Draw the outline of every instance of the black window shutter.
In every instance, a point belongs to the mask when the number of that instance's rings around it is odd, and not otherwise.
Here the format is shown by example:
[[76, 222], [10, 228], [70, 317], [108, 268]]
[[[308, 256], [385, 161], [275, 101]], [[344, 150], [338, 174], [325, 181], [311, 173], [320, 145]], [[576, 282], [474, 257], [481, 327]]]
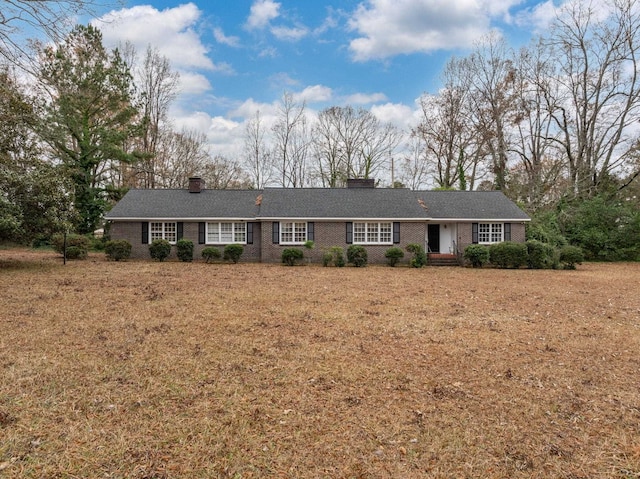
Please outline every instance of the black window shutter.
[[505, 223], [504, 226], [504, 241], [511, 241], [511, 223]]
[[478, 223], [472, 223], [472, 242], [473, 244], [477, 244], [479, 239], [478, 238]]
[[183, 233], [184, 227], [183, 222], [177, 222], [177, 240], [179, 240], [183, 238]]
[[400, 243], [400, 222], [394, 222], [393, 225], [393, 243], [396, 244]]
[[307, 225], [307, 240], [310, 241], [314, 241], [314, 222], [308, 222]]
[[253, 244], [253, 229], [254, 223], [249, 222], [247, 223], [246, 224], [246, 238], [247, 244]]
[[279, 222], [273, 222], [272, 225], [272, 243], [274, 244], [278, 244], [279, 242]]
[[206, 223], [204, 222], [199, 222], [198, 227], [198, 243], [201, 244], [205, 244], [206, 227]]
[[142, 244], [148, 244], [149, 242], [149, 223], [147, 222], [142, 222], [142, 234], [141, 238]]
[[353, 242], [353, 223], [351, 222], [347, 222], [346, 225], [346, 243], [348, 244], [352, 244]]

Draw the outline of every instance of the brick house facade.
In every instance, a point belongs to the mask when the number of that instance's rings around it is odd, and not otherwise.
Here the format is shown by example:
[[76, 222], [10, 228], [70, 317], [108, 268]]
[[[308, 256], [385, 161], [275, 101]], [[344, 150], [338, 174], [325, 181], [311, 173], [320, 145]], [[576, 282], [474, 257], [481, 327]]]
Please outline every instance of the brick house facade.
[[[459, 257], [467, 245], [474, 243], [491, 243], [510, 240], [521, 242], [525, 241], [525, 224], [530, 218], [500, 192], [428, 191], [374, 188], [372, 183], [362, 181], [341, 189], [301, 188], [297, 189], [269, 188], [262, 190], [206, 190], [200, 178], [191, 180], [189, 190], [130, 190], [106, 216], [110, 225], [109, 232], [111, 239], [125, 239], [131, 243], [133, 258], [149, 258], [149, 243], [156, 238], [164, 238], [174, 243], [182, 237], [194, 242], [194, 259], [200, 258], [204, 247], [215, 246], [222, 250], [226, 244], [239, 243], [245, 248], [240, 261], [261, 262], [280, 262], [283, 249], [292, 247], [303, 248], [306, 240], [314, 241], [314, 248], [303, 252], [313, 262], [321, 262], [324, 251], [334, 246], [346, 249], [352, 244], [362, 244], [367, 250], [369, 263], [385, 263], [385, 251], [394, 245], [403, 249], [410, 243], [422, 244], [429, 253]], [[171, 257], [177, 256], [174, 247]]]

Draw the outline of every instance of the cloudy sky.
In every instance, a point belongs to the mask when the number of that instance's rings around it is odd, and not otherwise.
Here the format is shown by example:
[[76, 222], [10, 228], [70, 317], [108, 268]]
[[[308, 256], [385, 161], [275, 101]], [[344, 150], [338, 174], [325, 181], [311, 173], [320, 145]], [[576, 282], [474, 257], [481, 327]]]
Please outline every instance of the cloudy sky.
[[414, 122], [417, 98], [425, 92], [436, 93], [443, 65], [452, 55], [465, 56], [475, 42], [492, 30], [497, 30], [514, 45], [524, 44], [554, 16], [554, 0], [198, 0], [185, 3], [167, 0], [128, 0], [124, 7], [97, 11], [99, 18], [91, 21], [102, 30], [106, 45], [113, 46], [125, 41], [133, 43], [142, 54], [149, 44], [168, 58], [181, 77], [181, 91], [171, 113], [175, 126], [197, 129], [207, 134], [215, 154], [238, 155], [245, 123], [258, 109], [268, 122], [285, 90], [300, 100], [305, 100], [310, 113], [332, 105], [350, 105], [369, 109], [381, 119], [405, 127]]

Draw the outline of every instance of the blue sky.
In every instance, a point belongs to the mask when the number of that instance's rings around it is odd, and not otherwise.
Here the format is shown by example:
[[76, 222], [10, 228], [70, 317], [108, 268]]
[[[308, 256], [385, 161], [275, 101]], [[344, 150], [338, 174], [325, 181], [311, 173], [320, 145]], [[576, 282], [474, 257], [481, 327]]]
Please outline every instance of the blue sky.
[[442, 66], [453, 55], [464, 56], [482, 36], [496, 29], [514, 46], [526, 43], [533, 33], [544, 29], [560, 1], [484, 0], [199, 0], [183, 3], [165, 0], [130, 1], [121, 6], [99, 9], [93, 22], [103, 30], [106, 45], [112, 46], [127, 39], [142, 53], [150, 44], [167, 57], [181, 76], [180, 95], [171, 113], [175, 126], [200, 130], [208, 136], [214, 153], [236, 155], [241, 145], [245, 122], [259, 109], [267, 124], [274, 116], [284, 90], [305, 101], [310, 114], [328, 106], [348, 104], [369, 109], [381, 119], [408, 129], [417, 116], [416, 101], [422, 93], [437, 93]]

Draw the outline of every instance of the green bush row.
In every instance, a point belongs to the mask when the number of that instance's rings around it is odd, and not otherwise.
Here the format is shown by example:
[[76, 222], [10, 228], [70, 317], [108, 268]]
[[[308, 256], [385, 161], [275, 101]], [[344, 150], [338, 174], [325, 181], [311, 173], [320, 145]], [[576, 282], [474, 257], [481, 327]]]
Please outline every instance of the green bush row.
[[[86, 259], [89, 251], [92, 245], [91, 239], [87, 236], [75, 234], [68, 234], [66, 237], [66, 259]], [[64, 254], [65, 246], [65, 236], [61, 234], [57, 234], [52, 237], [52, 244], [54, 251], [60, 254]]]
[[518, 268], [525, 266], [531, 269], [561, 269], [575, 269], [576, 264], [581, 264], [584, 259], [582, 251], [578, 246], [565, 245], [558, 249], [548, 244], [535, 240], [530, 240], [525, 243], [506, 242], [498, 243], [489, 246], [477, 244], [470, 245], [465, 248], [464, 257], [473, 267], [481, 267], [486, 264], [491, 264], [500, 268]]
[[[217, 247], [207, 247], [202, 250], [202, 258], [208, 263], [218, 260], [222, 257], [226, 261], [230, 261], [234, 263], [238, 263], [244, 251], [244, 247], [239, 244], [229, 244], [224, 247], [223, 254]], [[157, 239], [150, 244], [149, 249], [151, 258], [158, 261], [163, 261], [171, 254], [171, 245], [167, 240]], [[184, 262], [193, 262], [194, 246], [192, 240], [182, 239], [176, 243], [176, 253], [178, 258]]]

